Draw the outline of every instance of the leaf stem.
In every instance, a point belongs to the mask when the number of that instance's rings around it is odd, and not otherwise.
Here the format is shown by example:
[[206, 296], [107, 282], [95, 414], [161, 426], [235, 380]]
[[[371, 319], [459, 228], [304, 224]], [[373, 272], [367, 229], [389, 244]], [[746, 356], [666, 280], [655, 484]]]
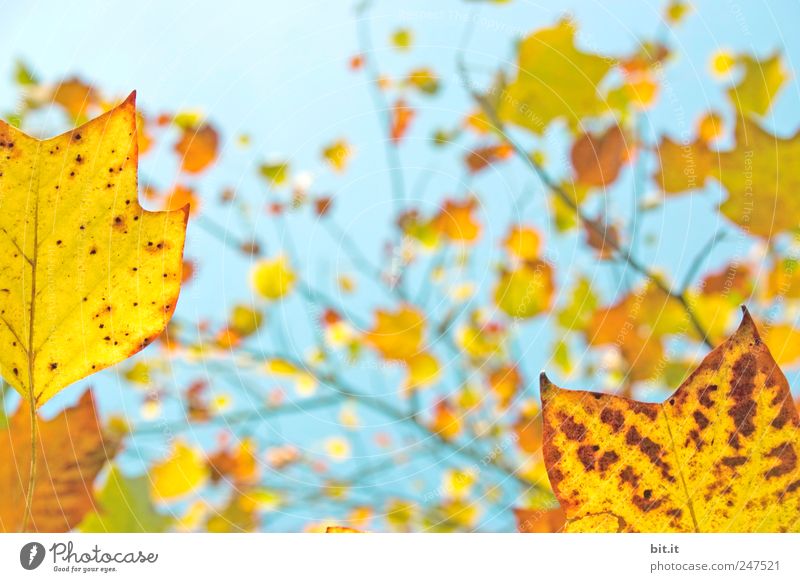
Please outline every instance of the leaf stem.
[[37, 420], [35, 400], [32, 393], [28, 399], [30, 419], [31, 435], [30, 462], [29, 467], [29, 478], [25, 496], [25, 508], [20, 532], [26, 532], [29, 524], [32, 518], [32, 514], [37, 465], [38, 425]]

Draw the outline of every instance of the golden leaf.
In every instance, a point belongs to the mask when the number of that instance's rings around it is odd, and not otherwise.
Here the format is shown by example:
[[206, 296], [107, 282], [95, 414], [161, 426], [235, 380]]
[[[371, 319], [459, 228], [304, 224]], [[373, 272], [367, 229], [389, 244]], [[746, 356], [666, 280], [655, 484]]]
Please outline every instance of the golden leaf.
[[800, 219], [800, 199], [792, 194], [800, 185], [797, 174], [789, 169], [797, 166], [800, 159], [800, 132], [784, 139], [767, 131], [750, 119], [737, 116], [737, 124], [734, 131], [735, 147], [729, 151], [713, 151], [700, 139], [682, 145], [665, 138], [659, 146], [660, 168], [653, 178], [666, 194], [679, 194], [704, 187], [710, 177], [717, 179], [729, 194], [720, 206], [720, 212], [747, 233], [767, 239], [796, 227]]
[[586, 118], [602, 113], [607, 107], [598, 88], [615, 63], [613, 59], [604, 56], [581, 52], [575, 45], [576, 30], [573, 22], [563, 19], [553, 27], [540, 30], [524, 39], [520, 46], [518, 58], [518, 76], [506, 89], [500, 99], [499, 115], [501, 120], [510, 122], [539, 134], [543, 133], [553, 119], [564, 118], [571, 127], [577, 126]]
[[544, 456], [551, 484], [567, 516], [567, 532], [605, 532], [628, 531], [651, 532], [800, 532], [800, 467], [798, 459], [800, 421], [786, 379], [759, 335], [747, 311], [736, 334], [712, 351], [672, 396], [662, 403], [645, 403], [600, 393], [562, 390], [541, 376], [544, 423]]
[[339, 139], [323, 148], [322, 153], [323, 158], [331, 167], [335, 171], [341, 173], [345, 171], [353, 154], [353, 149], [347, 141], [343, 139]]
[[[66, 409], [50, 420], [38, 419], [37, 467], [31, 515], [27, 531], [52, 532], [63, 532], [71, 530], [95, 507], [92, 489], [94, 480], [108, 458], [113, 458], [118, 443], [113, 439], [105, 437], [99, 423], [91, 391], [86, 391], [75, 405]], [[23, 402], [9, 421], [8, 429], [0, 431], [0, 489], [3, 493], [0, 503], [0, 532], [17, 532], [22, 526], [29, 472], [31, 445], [31, 430], [28, 406]]]
[[117, 363], [144, 348], [164, 330], [178, 299], [182, 273], [182, 256], [188, 208], [167, 212], [148, 212], [137, 201], [137, 149], [134, 93], [123, 104], [77, 129], [41, 142], [0, 121], [0, 237], [4, 251], [0, 260], [0, 343], [5, 347], [0, 355], [0, 373], [20, 394], [41, 406], [60, 390], [83, 377]]
[[288, 260], [285, 256], [281, 255], [274, 258], [261, 260], [254, 267], [251, 272], [251, 282], [253, 287], [258, 294], [266, 299], [274, 301], [280, 299], [292, 291], [296, 283], [296, 275], [292, 270]]
[[788, 78], [779, 53], [775, 53], [764, 60], [759, 60], [749, 55], [741, 55], [736, 59], [743, 69], [742, 80], [735, 86], [730, 88], [728, 93], [731, 101], [743, 115], [754, 114], [760, 116], [765, 115], [769, 110], [775, 97]]
[[409, 305], [403, 305], [395, 312], [379, 310], [375, 312], [375, 323], [371, 331], [367, 332], [365, 339], [387, 360], [407, 360], [418, 354], [422, 347], [425, 328], [425, 318], [417, 309]]
[[720, 210], [726, 217], [749, 233], [767, 238], [797, 227], [800, 222], [800, 198], [794, 195], [800, 185], [798, 174], [794, 170], [800, 162], [800, 132], [788, 138], [781, 138], [766, 131], [753, 121], [740, 118], [735, 130], [736, 147], [733, 151], [720, 153], [719, 180], [728, 192], [728, 198], [720, 205]]
[[505, 271], [501, 275], [494, 292], [494, 299], [499, 308], [511, 317], [525, 319], [533, 317], [542, 313], [549, 309], [552, 304], [554, 291], [554, 275], [552, 267], [544, 261], [529, 261], [514, 270]]
[[441, 374], [441, 367], [436, 357], [429, 353], [425, 352], [421, 352], [414, 355], [406, 360], [407, 368], [406, 388], [410, 390], [429, 386], [437, 382]]
[[541, 248], [541, 237], [537, 231], [531, 226], [519, 225], [514, 225], [509, 230], [507, 237], [503, 242], [503, 246], [510, 255], [524, 261], [536, 260], [540, 256]]
[[210, 472], [201, 454], [184, 442], [179, 441], [174, 444], [173, 450], [169, 457], [153, 466], [150, 470], [151, 487], [154, 498], [159, 500], [170, 501], [182, 498], [204, 484]]

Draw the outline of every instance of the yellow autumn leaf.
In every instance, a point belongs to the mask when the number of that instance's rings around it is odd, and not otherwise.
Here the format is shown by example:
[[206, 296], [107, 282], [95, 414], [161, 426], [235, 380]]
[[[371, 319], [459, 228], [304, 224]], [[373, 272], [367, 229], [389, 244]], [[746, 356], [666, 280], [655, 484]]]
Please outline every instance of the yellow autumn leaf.
[[529, 262], [515, 269], [503, 272], [495, 288], [494, 299], [499, 308], [511, 317], [525, 319], [533, 317], [542, 313], [549, 309], [552, 303], [554, 291], [554, 281], [553, 268], [548, 264], [539, 260]]
[[372, 329], [365, 334], [366, 341], [374, 347], [386, 360], [406, 360], [416, 355], [422, 347], [425, 328], [425, 319], [423, 314], [411, 305], [401, 305], [397, 311], [378, 310], [375, 314], [375, 323]]
[[340, 139], [323, 148], [322, 154], [325, 161], [337, 172], [344, 172], [353, 155], [353, 150], [349, 143], [344, 139]]
[[507, 236], [503, 243], [504, 247], [510, 256], [526, 261], [534, 260], [538, 258], [541, 250], [541, 238], [539, 234], [533, 227], [522, 225], [515, 225], [510, 228]]
[[267, 162], [260, 165], [259, 170], [260, 175], [267, 181], [269, 185], [277, 187], [286, 184], [289, 178], [290, 170], [289, 163], [284, 161], [275, 161], [273, 162]]
[[437, 359], [430, 353], [425, 352], [417, 354], [406, 360], [407, 368], [407, 374], [406, 385], [407, 389], [413, 389], [425, 387], [435, 383], [439, 378], [441, 374], [441, 368]]
[[349, 441], [345, 437], [335, 436], [327, 439], [324, 444], [325, 451], [331, 459], [338, 462], [346, 460], [351, 456], [351, 446]]
[[780, 53], [775, 53], [762, 60], [758, 59], [746, 54], [740, 56], [735, 60], [743, 69], [741, 81], [729, 89], [728, 94], [731, 101], [740, 112], [745, 115], [755, 114], [761, 117], [768, 112], [776, 95], [788, 79], [788, 75], [783, 65]]
[[660, 168], [654, 176], [656, 182], [666, 194], [679, 194], [704, 187], [710, 177], [717, 179], [727, 191], [727, 196], [720, 206], [720, 212], [747, 233], [767, 239], [797, 227], [800, 220], [800, 198], [791, 194], [800, 186], [797, 173], [786, 169], [796, 167], [800, 157], [800, 131], [786, 138], [772, 134], [750, 118], [738, 116], [734, 132], [735, 146], [729, 151], [713, 151], [701, 138], [683, 145], [665, 137], [658, 147]]
[[413, 31], [407, 28], [399, 28], [392, 33], [390, 40], [394, 48], [400, 51], [406, 51], [410, 49], [413, 43]]
[[608, 108], [598, 87], [616, 62], [609, 57], [583, 52], [575, 46], [576, 29], [573, 21], [563, 19], [553, 27], [540, 30], [522, 40], [519, 48], [517, 77], [505, 90], [505, 95], [500, 99], [499, 116], [503, 120], [542, 134], [553, 120], [563, 118], [570, 127], [577, 127], [584, 119], [604, 112]]
[[764, 342], [779, 365], [785, 365], [787, 366], [797, 364], [800, 359], [800, 331], [788, 324], [774, 324], [765, 328], [763, 336]]
[[786, 258], [777, 261], [769, 273], [766, 285], [764, 291], [768, 298], [782, 297], [786, 299], [796, 299], [800, 298], [800, 262], [792, 258]]
[[208, 478], [210, 473], [202, 454], [183, 441], [177, 441], [169, 457], [153, 466], [150, 470], [151, 488], [154, 498], [164, 501], [172, 501], [183, 497], [202, 486]]
[[40, 406], [66, 386], [90, 374], [117, 363], [144, 348], [162, 332], [176, 307], [182, 275], [182, 256], [188, 207], [168, 212], [147, 212], [138, 204], [135, 93], [124, 103], [85, 125], [54, 138], [39, 141], [0, 121], [0, 238], [3, 250], [0, 262], [0, 342], [4, 347], [0, 356], [0, 374], [22, 395]]
[[755, 122], [744, 118], [738, 118], [735, 134], [736, 147], [732, 151], [719, 154], [719, 179], [729, 195], [719, 208], [726, 217], [749, 233], [766, 239], [796, 227], [800, 224], [800, 197], [794, 195], [800, 186], [800, 177], [794, 169], [800, 162], [800, 132], [786, 138], [781, 138], [765, 130]]
[[799, 532], [800, 524], [800, 466], [798, 460], [800, 421], [787, 381], [761, 338], [748, 312], [734, 336], [713, 350], [672, 396], [662, 403], [645, 403], [611, 395], [555, 388], [543, 374], [544, 454], [551, 485], [567, 516], [567, 532]]
[[296, 275], [292, 270], [288, 260], [285, 256], [281, 255], [274, 258], [261, 260], [254, 267], [251, 272], [251, 283], [254, 289], [261, 297], [273, 301], [280, 299], [292, 291], [296, 282]]

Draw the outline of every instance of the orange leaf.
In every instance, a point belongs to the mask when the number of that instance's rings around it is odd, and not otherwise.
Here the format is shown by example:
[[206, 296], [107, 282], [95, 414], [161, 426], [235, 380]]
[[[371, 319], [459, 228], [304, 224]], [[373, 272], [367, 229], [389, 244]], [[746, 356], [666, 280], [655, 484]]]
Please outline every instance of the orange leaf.
[[613, 125], [601, 135], [586, 133], [576, 140], [572, 147], [571, 158], [577, 181], [589, 186], [607, 186], [616, 180], [625, 161], [629, 157], [626, 148], [625, 138], [621, 130], [617, 125]]
[[415, 111], [407, 103], [404, 99], [400, 98], [395, 103], [391, 111], [390, 138], [393, 142], [398, 142], [403, 139], [409, 128], [411, 122], [415, 115]]
[[182, 157], [181, 162], [181, 170], [191, 173], [199, 173], [205, 170], [217, 159], [219, 143], [219, 133], [207, 123], [198, 127], [185, 129], [182, 134], [180, 139], [174, 147], [175, 152]]
[[465, 158], [465, 162], [470, 173], [476, 173], [497, 162], [509, 159], [513, 153], [513, 148], [507, 144], [500, 144], [479, 148], [469, 151]]
[[436, 406], [434, 412], [434, 417], [431, 426], [431, 430], [446, 440], [452, 440], [458, 437], [462, 430], [462, 420], [457, 410], [446, 400], [442, 400]]
[[473, 215], [477, 205], [477, 201], [474, 197], [462, 201], [449, 199], [445, 201], [443, 207], [434, 219], [433, 224], [435, 228], [451, 241], [470, 242], [474, 241], [480, 236], [481, 226]]
[[517, 527], [520, 533], [555, 533], [562, 532], [566, 525], [566, 516], [564, 510], [559, 507], [551, 509], [544, 509], [536, 510], [515, 508], [514, 513], [517, 520]]
[[[26, 531], [51, 532], [65, 532], [71, 530], [94, 508], [93, 482], [108, 458], [113, 458], [118, 445], [117, 441], [103, 434], [91, 392], [87, 390], [75, 405], [64, 410], [50, 420], [38, 419], [37, 465], [31, 518]], [[3, 493], [0, 503], [0, 531], [11, 532], [19, 531], [22, 526], [30, 463], [31, 431], [27, 402], [23, 402], [10, 419], [8, 428], [0, 433], [0, 489]]]
[[97, 107], [99, 103], [99, 96], [96, 91], [92, 86], [86, 84], [75, 76], [62, 82], [53, 90], [51, 99], [63, 107], [72, 120], [77, 121], [82, 121], [86, 119], [93, 108]]

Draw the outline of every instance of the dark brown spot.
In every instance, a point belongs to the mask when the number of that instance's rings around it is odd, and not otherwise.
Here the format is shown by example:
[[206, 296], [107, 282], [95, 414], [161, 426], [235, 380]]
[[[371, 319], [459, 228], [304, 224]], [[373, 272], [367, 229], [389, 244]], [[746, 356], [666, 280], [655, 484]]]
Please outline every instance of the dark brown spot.
[[756, 360], [752, 354], [746, 353], [733, 365], [733, 384], [731, 388], [730, 396], [734, 401], [734, 405], [729, 409], [728, 414], [733, 420], [738, 431], [745, 436], [751, 436], [755, 430], [754, 419], [756, 412], [756, 403], [753, 397], [755, 386]]
[[740, 466], [747, 462], [747, 457], [741, 456], [735, 456], [731, 457], [723, 457], [721, 461], [723, 465], [727, 466], [732, 468]]
[[636, 413], [640, 414], [645, 416], [651, 420], [656, 420], [658, 413], [656, 405], [635, 401], [630, 399], [627, 403], [629, 408]]
[[620, 431], [624, 424], [624, 416], [621, 411], [610, 408], [604, 408], [601, 413], [600, 416], [601, 421], [611, 427], [613, 433], [616, 433]]
[[598, 467], [601, 472], [605, 472], [608, 468], [619, 460], [619, 457], [615, 451], [608, 451], [603, 454], [598, 462]]
[[585, 426], [575, 421], [573, 417], [569, 417], [564, 414], [560, 414], [561, 426], [561, 430], [569, 440], [578, 441], [583, 441], [586, 431]]
[[663, 499], [658, 499], [651, 501], [638, 495], [634, 495], [632, 499], [634, 505], [644, 512], [648, 512], [655, 509], [659, 508], [663, 503]]
[[627, 466], [621, 471], [620, 476], [622, 482], [629, 483], [635, 488], [638, 486], [639, 481], [639, 477], [631, 466]]
[[586, 471], [590, 471], [594, 470], [595, 462], [595, 451], [594, 447], [585, 445], [578, 448], [578, 456]]
[[694, 410], [693, 417], [698, 426], [701, 431], [708, 427], [710, 423], [709, 419], [701, 412], [698, 410]]
[[700, 404], [706, 408], [711, 408], [713, 405], [713, 401], [710, 395], [718, 390], [718, 386], [716, 384], [712, 384], [707, 386], [702, 390], [700, 394], [699, 399]]
[[766, 456], [768, 458], [778, 458], [779, 464], [766, 472], [764, 476], [768, 479], [781, 476], [790, 473], [796, 469], [797, 465], [797, 455], [791, 443], [787, 442], [772, 449]]

